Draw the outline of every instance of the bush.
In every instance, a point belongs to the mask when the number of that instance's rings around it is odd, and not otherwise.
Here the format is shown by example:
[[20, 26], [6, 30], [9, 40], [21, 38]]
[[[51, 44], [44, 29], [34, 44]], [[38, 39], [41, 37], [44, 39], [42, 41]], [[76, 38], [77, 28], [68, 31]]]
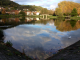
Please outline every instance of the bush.
[[6, 44], [6, 46], [12, 47], [13, 43], [12, 45], [11, 41], [7, 41]]

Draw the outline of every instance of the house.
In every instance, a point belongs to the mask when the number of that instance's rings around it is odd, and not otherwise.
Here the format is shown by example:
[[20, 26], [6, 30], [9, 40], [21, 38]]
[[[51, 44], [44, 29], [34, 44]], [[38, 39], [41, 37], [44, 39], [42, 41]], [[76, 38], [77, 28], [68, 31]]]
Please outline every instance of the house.
[[14, 22], [15, 21], [16, 22], [20, 22], [19, 18], [15, 18]]
[[10, 14], [11, 13], [6, 11], [6, 14]]
[[2, 7], [0, 7], [0, 10], [4, 8]]
[[21, 10], [11, 10], [10, 12], [6, 12], [10, 14], [14, 14], [18, 15], [19, 14]]
[[34, 14], [36, 15], [40, 15], [40, 11], [35, 11]]
[[11, 14], [15, 14], [15, 10], [11, 10], [10, 13]]
[[31, 11], [33, 12], [29, 11], [24, 11], [26, 15], [40, 15], [40, 11]]
[[27, 11], [27, 15], [31, 15], [31, 11]]
[[0, 12], [2, 8], [0, 6]]
[[1, 10], [5, 8], [1, 7], [0, 7], [0, 11], [3, 11]]
[[2, 22], [2, 19], [0, 19], [0, 22]]
[[31, 15], [34, 15], [34, 12], [31, 12]]
[[33, 12], [29, 11], [24, 11], [26, 15], [33, 15]]
[[22, 10], [15, 10], [15, 14], [18, 15], [21, 11]]

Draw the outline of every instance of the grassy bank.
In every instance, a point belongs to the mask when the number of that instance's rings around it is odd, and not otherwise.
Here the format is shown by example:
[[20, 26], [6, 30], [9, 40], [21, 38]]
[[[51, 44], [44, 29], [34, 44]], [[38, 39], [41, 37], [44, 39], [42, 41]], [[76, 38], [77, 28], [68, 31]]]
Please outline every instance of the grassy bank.
[[22, 15], [0, 15], [1, 18], [6, 17], [4, 18], [15, 17], [20, 17]]
[[[19, 15], [0, 15], [1, 18], [7, 17], [5, 18], [17, 17], [25, 17], [25, 16]], [[38, 18], [43, 16], [38, 15], [25, 15], [27, 16], [26, 17], [31, 17], [33, 18], [38, 17]]]
[[[80, 20], [80, 17], [74, 16], [75, 17], [70, 17], [71, 20]], [[57, 16], [48, 16], [48, 18], [55, 19], [53, 18], [57, 19]], [[65, 17], [65, 16], [64, 15], [64, 17]]]
[[25, 15], [28, 17], [43, 17], [39, 15], [27, 15], [29, 16]]
[[0, 43], [0, 60], [33, 60], [27, 56], [23, 53], [20, 52], [12, 47], [6, 46], [6, 44], [4, 43]]
[[57, 16], [48, 16], [48, 18], [53, 19], [57, 19]]
[[30, 57], [26, 56], [24, 52], [22, 53], [17, 50], [11, 46], [14, 45], [9, 41], [8, 41], [5, 43], [3, 43], [2, 37], [4, 37], [4, 34], [2, 30], [0, 28], [0, 41], [1, 39], [0, 44], [0, 60], [32, 60]]
[[45, 60], [80, 60], [80, 39], [79, 41], [73, 44], [72, 45], [61, 50], [59, 50], [59, 52], [51, 57], [50, 57]]
[[77, 16], [74, 17], [70, 17], [71, 20], [80, 20], [80, 17], [75, 17]]

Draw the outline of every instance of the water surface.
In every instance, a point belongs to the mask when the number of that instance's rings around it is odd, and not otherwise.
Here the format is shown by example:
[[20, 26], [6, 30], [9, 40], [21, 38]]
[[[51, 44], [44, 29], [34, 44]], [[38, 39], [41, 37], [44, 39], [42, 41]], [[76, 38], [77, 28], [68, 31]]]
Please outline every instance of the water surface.
[[[51, 56], [56, 53], [58, 53], [56, 52], [60, 49], [62, 49], [78, 41], [79, 39], [80, 41], [80, 32], [79, 34], [80, 30], [80, 21], [74, 21], [70, 22], [72, 21], [69, 21], [65, 20], [67, 21], [59, 20], [61, 21], [57, 20], [52, 20], [54, 19], [46, 20], [42, 20], [38, 19], [38, 20], [33, 21], [35, 22], [29, 23], [19, 24], [19, 25], [9, 28], [8, 28], [4, 30], [5, 36], [4, 42], [11, 41], [13, 45], [13, 47], [22, 52], [24, 51], [27, 56], [29, 56], [34, 59], [37, 58], [40, 60], [43, 60]], [[27, 22], [31, 22], [33, 20], [29, 20], [27, 21], [27, 19], [24, 21]], [[71, 36], [70, 40], [68, 37], [70, 37]]]

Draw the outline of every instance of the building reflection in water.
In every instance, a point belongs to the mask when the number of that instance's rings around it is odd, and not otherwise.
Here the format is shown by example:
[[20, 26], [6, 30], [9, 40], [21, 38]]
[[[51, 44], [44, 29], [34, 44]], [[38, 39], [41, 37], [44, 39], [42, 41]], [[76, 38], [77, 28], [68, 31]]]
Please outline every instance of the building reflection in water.
[[[79, 40], [80, 40], [80, 33], [79, 35], [80, 29], [80, 21], [75, 21], [71, 22], [70, 20], [64, 20], [66, 21], [60, 20], [41, 20], [38, 18], [27, 18], [27, 16], [24, 20], [26, 23], [17, 25], [17, 26], [4, 30], [4, 32], [6, 36], [4, 40], [4, 42], [6, 42], [10, 40], [11, 40], [12, 44], [13, 42], [13, 47], [17, 49], [22, 52], [23, 52], [23, 49], [26, 54], [27, 55], [35, 59], [36, 58], [41, 59], [39, 60], [43, 60], [54, 54], [60, 49], [64, 48], [70, 45]], [[9, 19], [16, 22], [21, 22], [21, 20], [17, 18], [15, 19]], [[69, 36], [73, 37], [70, 39], [68, 39]], [[30, 24], [26, 24], [28, 23], [26, 22], [31, 22]], [[6, 21], [8, 20], [4, 20], [3, 18], [3, 22]]]

